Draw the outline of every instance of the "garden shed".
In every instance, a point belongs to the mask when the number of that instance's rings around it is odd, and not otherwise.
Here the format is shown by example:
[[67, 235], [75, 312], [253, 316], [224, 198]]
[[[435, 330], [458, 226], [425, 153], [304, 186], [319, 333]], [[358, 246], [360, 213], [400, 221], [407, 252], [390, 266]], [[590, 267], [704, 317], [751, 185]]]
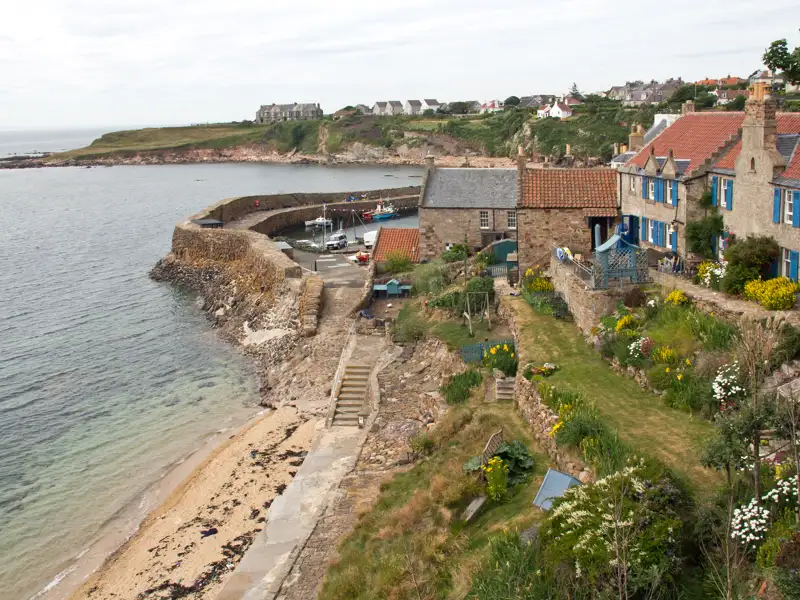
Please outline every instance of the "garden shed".
[[547, 472], [540, 488], [532, 504], [546, 511], [552, 507], [552, 501], [563, 496], [567, 489], [576, 486], [580, 486], [581, 482], [577, 479], [559, 471], [550, 468]]
[[409, 296], [412, 286], [411, 281], [403, 281], [392, 278], [385, 281], [376, 281], [373, 285], [373, 297], [385, 297], [389, 298], [394, 297]]

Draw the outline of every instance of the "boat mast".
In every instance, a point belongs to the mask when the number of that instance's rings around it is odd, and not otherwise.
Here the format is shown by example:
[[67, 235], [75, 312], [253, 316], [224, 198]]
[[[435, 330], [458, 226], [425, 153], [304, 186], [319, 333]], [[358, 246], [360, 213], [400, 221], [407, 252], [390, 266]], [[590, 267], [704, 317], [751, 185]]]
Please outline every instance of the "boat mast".
[[322, 241], [322, 246], [323, 252], [325, 249], [325, 237], [327, 228], [326, 221], [326, 205], [327, 204], [323, 203], [323, 219], [322, 226], [323, 224]]

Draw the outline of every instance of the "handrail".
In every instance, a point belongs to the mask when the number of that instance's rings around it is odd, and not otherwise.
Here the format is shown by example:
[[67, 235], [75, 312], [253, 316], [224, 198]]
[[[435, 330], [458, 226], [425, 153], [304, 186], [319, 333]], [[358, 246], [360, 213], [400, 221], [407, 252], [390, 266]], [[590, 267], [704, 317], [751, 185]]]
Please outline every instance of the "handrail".
[[357, 324], [361, 316], [357, 315], [350, 327], [342, 351], [332, 385], [328, 411], [326, 418], [326, 427], [331, 428], [335, 414], [337, 399], [347, 360], [349, 357], [348, 348], [355, 335]]

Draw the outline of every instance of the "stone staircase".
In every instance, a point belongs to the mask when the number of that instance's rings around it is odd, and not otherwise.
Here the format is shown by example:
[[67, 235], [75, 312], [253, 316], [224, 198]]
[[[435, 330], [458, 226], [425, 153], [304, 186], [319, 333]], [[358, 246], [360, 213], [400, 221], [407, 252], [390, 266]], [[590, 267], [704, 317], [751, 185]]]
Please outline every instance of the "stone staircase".
[[336, 426], [358, 426], [359, 416], [365, 416], [370, 412], [369, 401], [367, 397], [367, 388], [372, 367], [364, 364], [348, 362], [345, 367], [341, 382], [336, 397], [336, 404], [332, 424]]
[[300, 308], [301, 330], [304, 336], [309, 337], [316, 334], [319, 322], [319, 318], [322, 302], [322, 296], [324, 284], [323, 280], [318, 277], [309, 277], [304, 282], [304, 286], [300, 300]]
[[515, 379], [512, 377], [508, 377], [504, 378], [495, 378], [495, 397], [496, 401], [511, 401], [514, 399], [515, 383]]

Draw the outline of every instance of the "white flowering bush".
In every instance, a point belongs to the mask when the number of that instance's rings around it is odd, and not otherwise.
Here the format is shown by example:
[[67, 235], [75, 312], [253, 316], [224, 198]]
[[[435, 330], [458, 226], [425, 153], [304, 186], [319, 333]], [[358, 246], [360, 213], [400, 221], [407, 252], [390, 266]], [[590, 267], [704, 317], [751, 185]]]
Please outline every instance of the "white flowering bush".
[[622, 572], [630, 593], [646, 589], [653, 583], [648, 577], [659, 571], [667, 576], [679, 567], [682, 526], [681, 512], [689, 506], [681, 490], [663, 468], [647, 465], [642, 459], [634, 459], [623, 469], [605, 477], [593, 484], [571, 488], [554, 505], [540, 531], [547, 563], [555, 568], [569, 567], [582, 586], [590, 586], [602, 594], [615, 590]]
[[731, 538], [741, 543], [744, 547], [754, 548], [764, 540], [770, 523], [769, 519], [770, 515], [770, 511], [758, 505], [755, 498], [748, 505], [734, 509], [731, 525]]
[[746, 390], [741, 383], [741, 374], [738, 362], [734, 362], [721, 366], [712, 384], [715, 400], [719, 403], [720, 411], [726, 411], [736, 407], [746, 396]]
[[788, 502], [796, 503], [797, 495], [796, 479], [793, 475], [788, 477], [777, 479], [775, 487], [762, 496], [762, 500], [780, 506]]
[[628, 349], [630, 359], [635, 362], [640, 362], [649, 357], [653, 347], [653, 341], [648, 337], [641, 337], [629, 344]]
[[697, 277], [698, 282], [706, 287], [711, 288], [718, 289], [719, 283], [725, 275], [727, 271], [727, 262], [723, 261], [720, 262], [706, 261], [699, 265]]

